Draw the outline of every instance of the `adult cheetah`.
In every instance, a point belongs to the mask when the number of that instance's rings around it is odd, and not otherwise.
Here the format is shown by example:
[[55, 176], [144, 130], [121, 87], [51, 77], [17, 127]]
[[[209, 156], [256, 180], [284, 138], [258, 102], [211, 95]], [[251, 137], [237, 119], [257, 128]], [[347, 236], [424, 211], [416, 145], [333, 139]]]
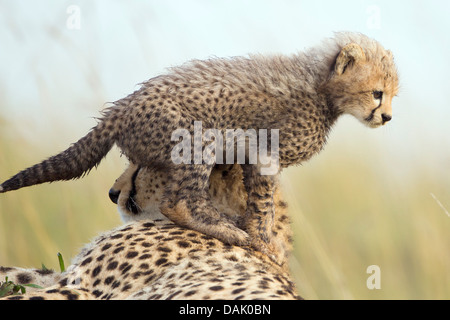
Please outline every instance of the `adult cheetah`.
[[[290, 250], [290, 229], [285, 204], [277, 191], [276, 201], [276, 222], [273, 232], [278, 244], [282, 265], [277, 264], [271, 259], [250, 247], [239, 247], [226, 244], [205, 234], [176, 225], [159, 212], [158, 206], [163, 192], [160, 187], [166, 180], [164, 173], [130, 164], [129, 168], [117, 180], [110, 192], [111, 200], [117, 203], [123, 219], [128, 223], [113, 230], [103, 233], [82, 249], [65, 272], [61, 273], [45, 270], [0, 267], [0, 279], [8, 278], [18, 284], [32, 283], [44, 288], [27, 288], [27, 294], [9, 296], [4, 299], [188, 299], [298, 299], [295, 286], [290, 277], [287, 262]], [[246, 197], [242, 180], [242, 171], [239, 165], [214, 167], [209, 190], [213, 202], [217, 209], [237, 221], [245, 213]]]

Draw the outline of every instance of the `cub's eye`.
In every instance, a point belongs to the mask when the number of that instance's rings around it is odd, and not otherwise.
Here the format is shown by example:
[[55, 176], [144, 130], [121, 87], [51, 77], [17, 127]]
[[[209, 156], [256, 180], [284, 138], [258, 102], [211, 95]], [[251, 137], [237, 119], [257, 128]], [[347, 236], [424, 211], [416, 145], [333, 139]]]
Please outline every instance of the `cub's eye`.
[[373, 95], [374, 99], [379, 100], [382, 98], [383, 94], [383, 92], [381, 91], [373, 91]]

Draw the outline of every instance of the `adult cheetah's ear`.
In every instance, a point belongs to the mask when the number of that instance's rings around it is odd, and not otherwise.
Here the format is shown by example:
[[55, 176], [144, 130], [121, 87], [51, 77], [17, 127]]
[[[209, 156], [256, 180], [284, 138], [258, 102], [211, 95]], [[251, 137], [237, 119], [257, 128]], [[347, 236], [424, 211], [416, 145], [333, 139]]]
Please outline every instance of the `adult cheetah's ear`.
[[360, 46], [354, 43], [350, 43], [343, 48], [339, 54], [336, 60], [335, 67], [335, 72], [338, 76], [344, 73], [348, 66], [350, 66], [356, 62], [360, 61], [365, 59], [365, 56], [364, 52]]

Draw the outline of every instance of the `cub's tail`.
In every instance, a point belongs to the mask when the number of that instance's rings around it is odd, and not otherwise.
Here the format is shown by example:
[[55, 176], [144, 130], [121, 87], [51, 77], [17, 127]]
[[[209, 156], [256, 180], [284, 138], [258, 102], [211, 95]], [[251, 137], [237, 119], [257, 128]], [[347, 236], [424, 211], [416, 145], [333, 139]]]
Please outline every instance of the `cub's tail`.
[[110, 121], [103, 120], [85, 136], [71, 146], [66, 150], [18, 173], [0, 185], [0, 193], [14, 190], [33, 185], [60, 180], [68, 180], [78, 178], [86, 174], [103, 159], [115, 143], [116, 135], [114, 128]]

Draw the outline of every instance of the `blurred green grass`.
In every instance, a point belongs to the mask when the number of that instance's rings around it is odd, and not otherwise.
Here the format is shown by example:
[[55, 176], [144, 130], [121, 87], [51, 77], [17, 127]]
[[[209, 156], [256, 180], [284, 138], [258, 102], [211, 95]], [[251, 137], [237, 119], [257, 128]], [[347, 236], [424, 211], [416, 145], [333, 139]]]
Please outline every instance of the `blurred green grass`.
[[[292, 269], [301, 293], [307, 298], [334, 299], [450, 299], [450, 217], [444, 204], [450, 204], [450, 183], [439, 172], [419, 163], [414, 163], [407, 171], [395, 177], [395, 168], [388, 169], [382, 165], [384, 153], [359, 156], [350, 152], [338, 158], [334, 151], [317, 158], [302, 168], [288, 169], [283, 180], [285, 194], [290, 207], [295, 237], [295, 257], [292, 262]], [[381, 271], [381, 290], [369, 290], [365, 284], [369, 275], [366, 271], [369, 265], [378, 265]], [[442, 208], [433, 197], [431, 193], [441, 202]]]
[[[425, 165], [416, 162], [404, 175], [393, 175], [394, 168], [387, 170], [382, 152], [360, 154], [339, 144], [327, 145], [328, 150], [301, 167], [284, 170], [282, 177], [283, 188], [293, 223], [295, 252], [291, 262], [291, 269], [301, 295], [308, 299], [450, 299], [450, 218], [430, 194], [434, 194], [444, 207], [450, 204], [450, 182]], [[40, 267], [43, 262], [48, 268], [58, 269], [57, 253], [62, 252], [67, 264], [83, 244], [89, 241], [100, 232], [108, 230], [120, 224], [116, 208], [108, 199], [107, 192], [126, 165], [116, 149], [88, 176], [81, 180], [40, 185], [0, 195], [0, 266]], [[0, 131], [0, 179], [4, 180], [20, 170], [56, 153], [51, 139], [43, 139], [41, 145], [34, 145], [14, 133], [14, 128], [3, 121]], [[370, 275], [365, 272], [369, 265], [378, 265], [381, 270], [381, 290], [369, 290], [365, 283]]]

